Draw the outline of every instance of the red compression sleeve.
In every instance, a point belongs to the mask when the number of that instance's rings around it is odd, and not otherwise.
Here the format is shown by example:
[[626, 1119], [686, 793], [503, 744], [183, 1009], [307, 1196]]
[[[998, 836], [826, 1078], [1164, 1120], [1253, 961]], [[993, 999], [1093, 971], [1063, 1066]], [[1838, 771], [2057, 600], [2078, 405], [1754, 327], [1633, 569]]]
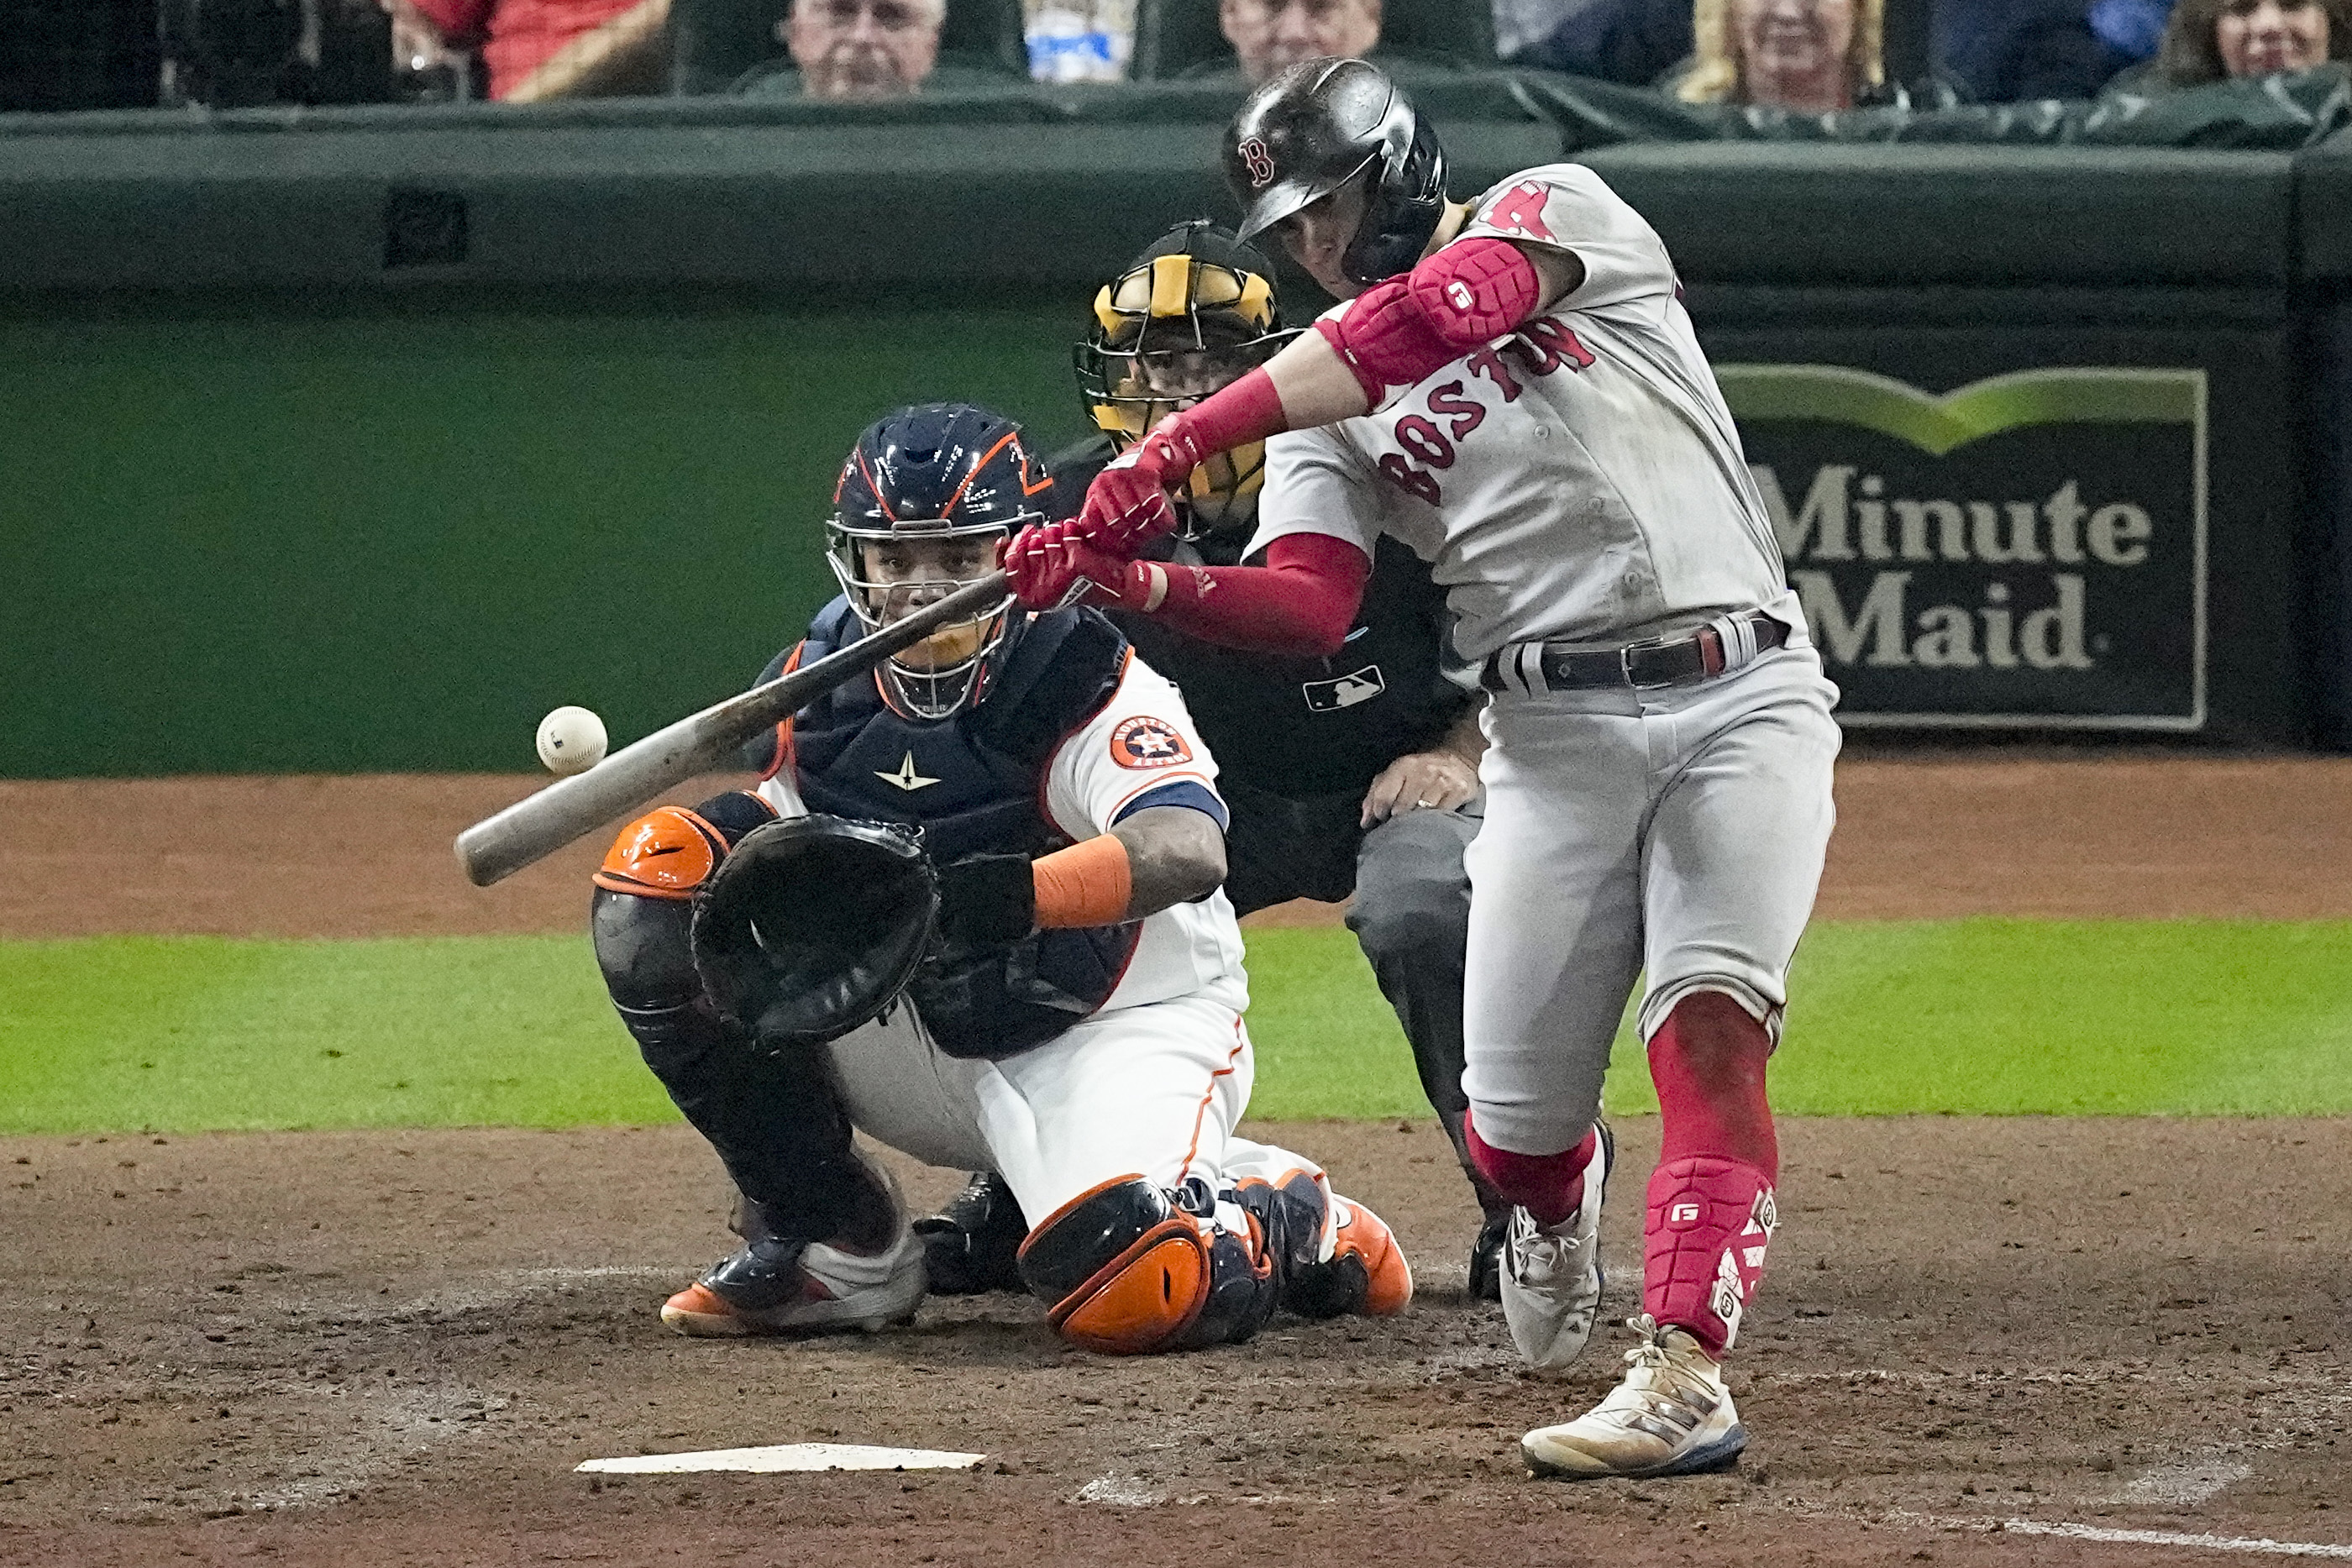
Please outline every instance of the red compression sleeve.
[[1290, 427], [1270, 375], [1262, 368], [1255, 369], [1197, 404], [1161, 422], [1141, 444], [1148, 455], [1156, 448], [1166, 448], [1165, 455], [1154, 456], [1155, 465], [1181, 479], [1208, 457], [1287, 431]]
[[1145, 562], [1165, 576], [1165, 592], [1150, 612], [1190, 635], [1213, 643], [1258, 652], [1319, 656], [1339, 651], [1355, 619], [1370, 570], [1370, 559], [1356, 546], [1326, 534], [1302, 533], [1282, 536], [1267, 548], [1265, 567], [1194, 567]]

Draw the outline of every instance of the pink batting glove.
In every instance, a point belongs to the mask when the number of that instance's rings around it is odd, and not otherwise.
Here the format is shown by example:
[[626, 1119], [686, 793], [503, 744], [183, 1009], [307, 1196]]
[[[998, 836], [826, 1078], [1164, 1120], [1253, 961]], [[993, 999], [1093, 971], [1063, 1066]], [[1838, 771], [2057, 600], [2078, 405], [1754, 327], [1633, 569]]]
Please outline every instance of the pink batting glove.
[[1025, 527], [1006, 549], [1004, 566], [1015, 595], [1026, 609], [1045, 611], [1082, 604], [1141, 611], [1147, 608], [1158, 569], [1151, 563], [1123, 559], [1091, 545], [1077, 534], [1075, 521]]
[[1192, 465], [1188, 464], [1171, 480], [1166, 465], [1154, 460], [1153, 453], [1166, 449], [1152, 437], [1115, 460], [1097, 475], [1090, 485], [1080, 514], [1068, 526], [1087, 543], [1123, 559], [1131, 557], [1151, 540], [1176, 529], [1178, 518], [1167, 491], [1190, 475]]

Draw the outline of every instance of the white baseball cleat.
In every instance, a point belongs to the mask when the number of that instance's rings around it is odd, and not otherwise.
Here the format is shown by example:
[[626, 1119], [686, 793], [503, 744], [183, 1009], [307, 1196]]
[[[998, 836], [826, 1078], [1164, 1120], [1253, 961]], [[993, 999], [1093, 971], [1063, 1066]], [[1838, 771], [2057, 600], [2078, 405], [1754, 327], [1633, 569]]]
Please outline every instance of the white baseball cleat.
[[1624, 1356], [1628, 1368], [1619, 1385], [1592, 1410], [1570, 1423], [1531, 1430], [1521, 1438], [1522, 1456], [1534, 1476], [1575, 1479], [1659, 1477], [1704, 1471], [1727, 1466], [1745, 1448], [1747, 1438], [1718, 1367], [1686, 1331], [1658, 1324], [1646, 1315], [1629, 1321], [1643, 1342]]
[[1613, 1163], [1613, 1139], [1605, 1124], [1599, 1124], [1594, 1155], [1585, 1167], [1582, 1200], [1578, 1210], [1554, 1227], [1540, 1226], [1524, 1207], [1512, 1209], [1500, 1259], [1500, 1295], [1509, 1333], [1527, 1364], [1538, 1370], [1556, 1370], [1570, 1364], [1585, 1349], [1603, 1292], [1598, 1232], [1606, 1182]]
[[921, 1241], [902, 1227], [888, 1249], [877, 1255], [861, 1255], [822, 1243], [809, 1243], [780, 1269], [772, 1263], [751, 1279], [746, 1253], [740, 1253], [666, 1301], [661, 1311], [662, 1322], [678, 1333], [698, 1337], [812, 1333], [854, 1330], [874, 1331], [911, 1319], [926, 1292], [927, 1267]]

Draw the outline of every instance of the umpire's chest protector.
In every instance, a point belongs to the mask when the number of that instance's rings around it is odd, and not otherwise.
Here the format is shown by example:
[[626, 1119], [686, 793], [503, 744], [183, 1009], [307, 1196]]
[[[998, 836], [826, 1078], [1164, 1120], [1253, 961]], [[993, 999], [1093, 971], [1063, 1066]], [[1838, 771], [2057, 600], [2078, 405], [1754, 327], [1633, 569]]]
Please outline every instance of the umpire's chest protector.
[[[978, 701], [944, 721], [908, 718], [887, 704], [876, 678], [856, 679], [824, 695], [746, 752], [765, 777], [786, 766], [803, 801], [813, 811], [920, 827], [926, 851], [941, 864], [979, 853], [1039, 855], [1068, 842], [1045, 815], [1045, 770], [1059, 742], [1098, 712], [1118, 690], [1129, 654], [1128, 643], [1108, 621], [1090, 610], [1038, 614], [1013, 629], [992, 660]], [[1109, 926], [1041, 932], [1011, 946], [963, 946], [935, 942], [908, 989], [934, 1040], [950, 1056], [1003, 1058], [1054, 1038], [1107, 1000], [1134, 952], [1139, 922]], [[804, 665], [862, 636], [864, 629], [843, 599], [822, 610], [796, 654], [780, 655], [761, 678], [771, 679], [790, 663]]]

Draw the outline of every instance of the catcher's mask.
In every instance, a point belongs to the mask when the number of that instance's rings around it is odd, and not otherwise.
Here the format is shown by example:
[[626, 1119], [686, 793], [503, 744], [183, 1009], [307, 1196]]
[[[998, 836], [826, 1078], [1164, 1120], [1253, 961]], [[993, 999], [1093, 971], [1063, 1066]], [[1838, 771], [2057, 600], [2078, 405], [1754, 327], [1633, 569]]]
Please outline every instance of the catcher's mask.
[[882, 1013], [904, 990], [929, 943], [938, 902], [936, 878], [915, 830], [817, 814], [767, 822], [743, 836], [696, 896], [689, 929], [693, 957], [706, 990], [718, 1008], [770, 1049], [824, 1043], [856, 1030]]
[[1366, 211], [1340, 261], [1346, 277], [1366, 287], [1408, 270], [1420, 259], [1445, 211], [1446, 159], [1430, 127], [1385, 72], [1361, 60], [1322, 57], [1291, 66], [1252, 94], [1229, 127], [1223, 152], [1226, 181], [1244, 216], [1238, 234], [1247, 241], [1359, 178], [1365, 182]]
[[[1042, 506], [1052, 481], [1027, 452], [1019, 425], [990, 411], [971, 404], [933, 404], [898, 409], [863, 433], [842, 469], [827, 528], [829, 562], [860, 622], [872, 631], [983, 577], [997, 565], [1004, 545], [1020, 527], [1046, 520]], [[1004, 642], [1013, 601], [1009, 596], [974, 620], [952, 623], [883, 664], [879, 672], [885, 699], [911, 718], [943, 720], [982, 697], [992, 656]]]
[[[1073, 350], [1076, 377], [1090, 415], [1120, 452], [1129, 449], [1171, 412], [1189, 406], [1264, 363], [1296, 334], [1280, 329], [1273, 267], [1262, 253], [1203, 219], [1173, 227], [1097, 292], [1089, 337]], [[1256, 441], [1209, 460], [1192, 472], [1184, 495], [1188, 532], [1243, 527], [1255, 518], [1255, 499], [1264, 481], [1265, 443]]]

